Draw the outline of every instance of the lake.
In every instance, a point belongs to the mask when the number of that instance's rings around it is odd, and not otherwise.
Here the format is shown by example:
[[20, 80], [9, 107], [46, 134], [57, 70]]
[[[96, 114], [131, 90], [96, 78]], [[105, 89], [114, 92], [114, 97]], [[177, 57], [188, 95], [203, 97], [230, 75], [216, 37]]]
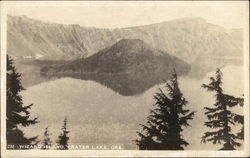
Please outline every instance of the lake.
[[[46, 81], [27, 88], [27, 90], [22, 92], [25, 105], [33, 103], [34, 105], [31, 110], [32, 117], [38, 116], [40, 122], [36, 125], [25, 128], [25, 133], [32, 136], [39, 135], [40, 140], [46, 127], [48, 127], [52, 135], [51, 137], [54, 142], [60, 133], [60, 129], [66, 115], [68, 119], [68, 128], [70, 132], [69, 137], [70, 137], [69, 144], [98, 144], [102, 145], [109, 144], [113, 145], [117, 144], [121, 145], [124, 149], [138, 149], [134, 141], [137, 137], [136, 131], [140, 130], [139, 123], [144, 124], [149, 113], [149, 110], [153, 108], [154, 101], [153, 96], [159, 87], [164, 89], [164, 84], [149, 86], [147, 90], [138, 89], [138, 93], [133, 93], [133, 95], [124, 95], [108, 85], [101, 84], [95, 80], [87, 80], [70, 77], [63, 77]], [[187, 108], [196, 111], [194, 119], [189, 123], [193, 126], [185, 129], [183, 133], [184, 137], [190, 144], [186, 149], [194, 150], [214, 149], [218, 149], [218, 146], [209, 144], [199, 144], [203, 134], [207, 129], [202, 125], [206, 119], [203, 108], [213, 104], [214, 100], [213, 93], [208, 92], [200, 87], [204, 83], [209, 83], [208, 76], [214, 76], [214, 72], [209, 72], [205, 77], [199, 79], [187, 76], [183, 76], [179, 77], [180, 88], [183, 93], [185, 98], [189, 101]], [[239, 66], [228, 66], [222, 68], [223, 76], [223, 88], [226, 93], [241, 97], [244, 92], [244, 84], [243, 67]], [[118, 89], [122, 89], [127, 84], [118, 84], [114, 87], [124, 86]], [[238, 113], [242, 113], [242, 108], [234, 108]], [[132, 89], [136, 91], [136, 84]], [[127, 86], [131, 86], [128, 81]], [[112, 78], [109, 78], [112, 84]], [[237, 126], [234, 130], [238, 130]]]

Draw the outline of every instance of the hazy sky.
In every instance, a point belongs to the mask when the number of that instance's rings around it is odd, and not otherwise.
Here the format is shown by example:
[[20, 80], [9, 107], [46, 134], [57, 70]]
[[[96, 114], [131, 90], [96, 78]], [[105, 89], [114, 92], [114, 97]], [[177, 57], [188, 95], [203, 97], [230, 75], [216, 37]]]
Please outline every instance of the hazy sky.
[[246, 25], [248, 13], [247, 10], [248, 2], [228, 2], [224, 1], [220, 2], [204, 1], [200, 2], [194, 1], [180, 2], [182, 1], [174, 1], [166, 2], [160, 1], [156, 2], [152, 1], [140, 2], [126, 2], [112, 1], [106, 2], [102, 1], [98, 2], [50, 2], [5, 2], [7, 7], [7, 12], [12, 15], [25, 15], [29, 17], [46, 21], [67, 24], [78, 24], [82, 26], [88, 26], [102, 28], [108, 28], [125, 27], [143, 25], [161, 22], [184, 17], [201, 17], [212, 23], [229, 28], [240, 28]]

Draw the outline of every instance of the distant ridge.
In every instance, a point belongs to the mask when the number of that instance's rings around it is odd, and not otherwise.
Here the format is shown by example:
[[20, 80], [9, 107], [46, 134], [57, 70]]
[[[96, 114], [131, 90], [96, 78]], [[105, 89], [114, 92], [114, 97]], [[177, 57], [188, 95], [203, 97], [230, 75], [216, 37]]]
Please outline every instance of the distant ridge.
[[229, 56], [232, 58], [242, 56], [242, 43], [243, 35], [242, 30], [236, 29], [228, 30], [222, 27], [208, 23], [203, 18], [183, 18], [155, 24], [125, 28], [109, 29], [93, 28], [83, 27], [79, 25], [64, 25], [44, 22], [32, 19], [25, 16], [8, 16], [8, 35], [8, 53], [17, 58], [37, 58], [53, 60], [61, 59], [68, 60], [77, 58], [90, 56], [99, 51], [113, 44], [122, 39], [140, 39], [154, 48], [162, 50], [187, 62], [192, 63], [206, 56], [215, 57]]

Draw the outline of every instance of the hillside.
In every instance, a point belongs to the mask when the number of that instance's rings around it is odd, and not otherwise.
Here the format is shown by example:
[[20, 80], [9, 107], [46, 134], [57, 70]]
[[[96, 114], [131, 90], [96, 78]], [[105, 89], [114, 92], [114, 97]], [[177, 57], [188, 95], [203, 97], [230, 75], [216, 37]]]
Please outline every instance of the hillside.
[[186, 67], [188, 70], [188, 64], [181, 60], [175, 57], [171, 56], [164, 52], [153, 48], [141, 40], [137, 39], [122, 39], [113, 45], [104, 49], [93, 55], [89, 57], [77, 59], [59, 66], [43, 68], [42, 71], [45, 72], [47, 68], [49, 71], [53, 71], [61, 73], [83, 73], [114, 74], [126, 74], [131, 73], [135, 74], [152, 71], [152, 73], [156, 73], [159, 71], [173, 70], [174, 68], [180, 71], [182, 70], [185, 71]]
[[89, 28], [76, 25], [64, 25], [53, 23], [42, 22], [42, 21], [31, 19], [25, 16], [8, 16], [8, 27], [7, 31], [8, 41], [8, 53], [17, 58], [37, 58], [53, 60], [60, 59], [68, 60], [83, 57], [87, 57], [113, 44], [122, 39], [140, 39], [154, 48], [162, 50], [189, 63], [196, 63], [197, 59], [210, 58], [216, 58], [220, 63], [222, 58], [226, 57], [231, 59], [238, 58], [242, 59], [242, 40], [243, 34], [241, 30], [228, 30], [222, 27], [211, 24], [200, 18], [184, 18], [150, 25], [126, 28], [112, 29]]

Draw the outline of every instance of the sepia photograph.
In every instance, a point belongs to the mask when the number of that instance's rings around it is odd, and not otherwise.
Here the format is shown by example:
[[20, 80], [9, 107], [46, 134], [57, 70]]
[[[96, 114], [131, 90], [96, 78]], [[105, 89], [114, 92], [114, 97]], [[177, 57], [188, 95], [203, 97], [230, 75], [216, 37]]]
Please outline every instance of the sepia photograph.
[[1, 157], [91, 157], [95, 156], [150, 157], [190, 157], [216, 156], [223, 157], [250, 157], [249, 149], [249, 1], [60, 1], [20, 1], [1, 1], [0, 5], [1, 9], [1, 130]]

